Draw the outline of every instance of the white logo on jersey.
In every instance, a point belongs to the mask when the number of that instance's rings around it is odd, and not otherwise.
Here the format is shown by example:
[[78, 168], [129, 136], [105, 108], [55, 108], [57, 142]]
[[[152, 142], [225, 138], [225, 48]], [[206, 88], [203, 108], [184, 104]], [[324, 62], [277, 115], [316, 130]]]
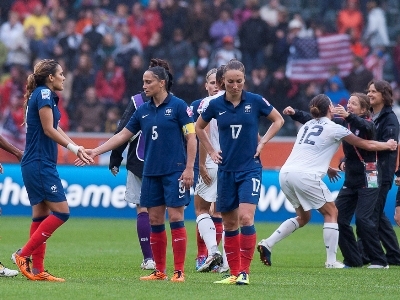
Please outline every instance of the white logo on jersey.
[[41, 92], [42, 99], [50, 99], [51, 91], [48, 89], [42, 89]]
[[146, 118], [149, 114], [145, 114], [147, 115], [143, 115], [142, 118]]
[[223, 112], [219, 112], [219, 115], [221, 115], [227, 112], [225, 111]]
[[173, 109], [171, 108], [166, 108], [165, 110], [165, 114], [163, 115], [167, 116], [171, 116], [173, 111]]
[[246, 113], [251, 113], [251, 104], [247, 104], [246, 106], [245, 104], [244, 111]]
[[52, 192], [53, 193], [57, 193], [57, 187], [58, 186], [54, 185], [50, 187]]

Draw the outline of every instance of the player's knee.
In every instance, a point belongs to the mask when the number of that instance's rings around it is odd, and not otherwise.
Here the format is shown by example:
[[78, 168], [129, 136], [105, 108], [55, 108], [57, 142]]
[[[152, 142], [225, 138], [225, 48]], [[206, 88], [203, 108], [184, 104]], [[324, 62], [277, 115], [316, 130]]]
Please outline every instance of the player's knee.
[[64, 222], [65, 222], [69, 219], [70, 215], [70, 213], [63, 213], [57, 212], [53, 212], [53, 215], [58, 218]]

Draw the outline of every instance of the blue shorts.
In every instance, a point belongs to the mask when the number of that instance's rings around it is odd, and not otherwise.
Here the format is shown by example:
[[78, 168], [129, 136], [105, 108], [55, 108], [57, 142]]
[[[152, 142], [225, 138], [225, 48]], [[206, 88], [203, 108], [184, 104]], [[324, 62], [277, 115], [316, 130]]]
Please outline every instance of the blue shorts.
[[182, 174], [182, 172], [176, 172], [171, 174], [160, 176], [143, 176], [142, 181], [142, 185], [140, 202], [140, 206], [145, 207], [155, 207], [164, 205], [168, 207], [180, 207], [189, 204], [190, 200], [190, 190], [187, 190], [185, 187], [181, 186], [181, 182], [178, 180]]
[[229, 212], [239, 207], [239, 203], [248, 203], [257, 205], [259, 200], [260, 194], [262, 171], [261, 167], [253, 170], [231, 172], [227, 172], [222, 170], [218, 170], [217, 200], [217, 211], [222, 212]]
[[52, 202], [61, 202], [66, 201], [66, 197], [62, 183], [55, 164], [48, 163], [40, 161], [35, 161], [21, 167], [22, 175], [31, 206], [33, 206], [45, 200]]

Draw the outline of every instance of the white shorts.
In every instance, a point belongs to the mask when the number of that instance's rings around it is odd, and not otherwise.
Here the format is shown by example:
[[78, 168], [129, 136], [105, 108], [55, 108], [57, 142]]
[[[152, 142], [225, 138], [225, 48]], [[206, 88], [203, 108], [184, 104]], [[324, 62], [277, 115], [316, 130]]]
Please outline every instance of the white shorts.
[[126, 186], [125, 199], [125, 201], [135, 204], [139, 205], [140, 203], [141, 188], [142, 184], [142, 179], [135, 175], [130, 171], [128, 170]]
[[330, 191], [329, 190], [326, 185], [319, 176], [313, 174], [290, 172], [279, 173], [279, 182], [282, 190], [286, 197], [296, 210], [300, 206], [306, 211], [313, 209], [320, 209], [325, 203], [334, 201]]
[[207, 168], [207, 171], [211, 178], [211, 183], [210, 185], [206, 185], [203, 181], [201, 176], [199, 175], [198, 183], [196, 185], [194, 194], [199, 196], [205, 200], [207, 202], [216, 202], [217, 194], [217, 176], [218, 168]]

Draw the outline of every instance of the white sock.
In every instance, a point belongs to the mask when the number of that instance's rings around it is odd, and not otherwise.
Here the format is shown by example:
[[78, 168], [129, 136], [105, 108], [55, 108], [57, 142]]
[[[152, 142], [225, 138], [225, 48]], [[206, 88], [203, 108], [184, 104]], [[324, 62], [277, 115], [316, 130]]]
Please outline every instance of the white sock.
[[221, 242], [222, 242], [222, 253], [223, 263], [223, 267], [228, 268], [229, 268], [229, 266], [226, 254], [224, 247], [225, 239], [225, 231], [223, 230]]
[[327, 255], [327, 263], [332, 263], [336, 262], [336, 256], [338, 244], [339, 231], [338, 230], [338, 224], [336, 223], [324, 223], [323, 230], [323, 237], [326, 249]]
[[299, 228], [299, 224], [296, 218], [290, 218], [283, 222], [273, 234], [265, 240], [267, 244], [270, 249], [269, 249], [271, 252], [271, 249], [275, 244], [291, 234], [292, 233], [297, 229]]
[[209, 256], [214, 254], [218, 249], [216, 239], [216, 231], [214, 223], [212, 220], [210, 215], [206, 213], [199, 215], [196, 220], [198, 227], [199, 232], [207, 248]]

